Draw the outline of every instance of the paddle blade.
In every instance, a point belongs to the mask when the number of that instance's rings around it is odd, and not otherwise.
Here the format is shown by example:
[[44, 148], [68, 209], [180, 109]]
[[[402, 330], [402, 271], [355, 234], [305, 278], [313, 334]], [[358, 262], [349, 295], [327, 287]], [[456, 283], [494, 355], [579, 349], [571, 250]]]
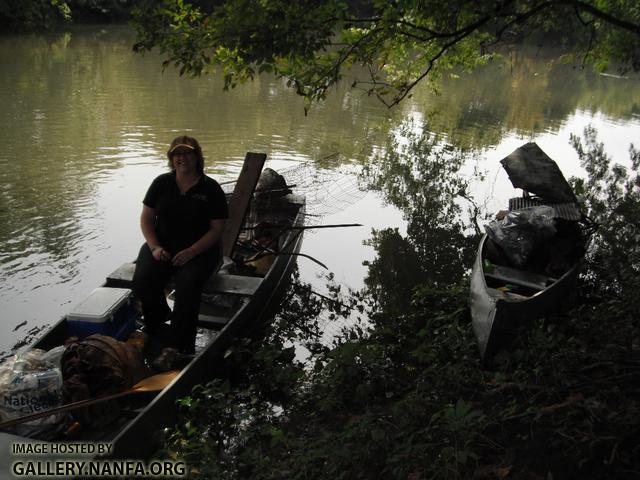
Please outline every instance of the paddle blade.
[[166, 372], [154, 375], [146, 378], [142, 380], [132, 387], [131, 390], [140, 391], [140, 392], [149, 391], [158, 391], [162, 390], [171, 383], [176, 376], [180, 373], [180, 370], [172, 370]]

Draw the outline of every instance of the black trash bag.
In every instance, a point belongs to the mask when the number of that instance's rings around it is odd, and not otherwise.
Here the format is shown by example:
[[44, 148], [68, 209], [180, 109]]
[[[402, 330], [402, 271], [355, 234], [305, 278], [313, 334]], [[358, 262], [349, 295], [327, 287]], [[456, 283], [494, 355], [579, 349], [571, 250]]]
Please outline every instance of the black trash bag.
[[271, 198], [283, 196], [291, 193], [291, 189], [287, 185], [286, 181], [282, 175], [270, 168], [266, 168], [262, 172], [255, 189], [255, 194], [257, 199]]
[[554, 219], [555, 213], [553, 208], [548, 206], [539, 206], [531, 208], [508, 212], [504, 219], [498, 221], [494, 220], [485, 226], [486, 233], [502, 250], [512, 265], [516, 267], [522, 267], [529, 259], [536, 246], [541, 242], [554, 236], [556, 232]]

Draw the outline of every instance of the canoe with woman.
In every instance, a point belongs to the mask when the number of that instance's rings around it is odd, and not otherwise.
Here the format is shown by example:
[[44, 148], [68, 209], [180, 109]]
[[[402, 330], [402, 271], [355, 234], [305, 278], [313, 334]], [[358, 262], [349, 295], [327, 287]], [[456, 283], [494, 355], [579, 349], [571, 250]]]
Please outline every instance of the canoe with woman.
[[[232, 193], [226, 195], [217, 181], [204, 173], [204, 157], [197, 139], [182, 135], [172, 141], [167, 152], [169, 171], [153, 180], [143, 200], [140, 224], [145, 241], [135, 262], [127, 262], [106, 277], [105, 283], [56, 324], [31, 347], [31, 352], [61, 352], [62, 403], [89, 402], [57, 413], [54, 421], [34, 435], [47, 421], [42, 418], [24, 422], [30, 412], [27, 408], [1, 420], [15, 422], [9, 427], [0, 426], [0, 445], [8, 451], [12, 443], [42, 439], [55, 442], [109, 442], [111, 458], [146, 458], [159, 447], [162, 428], [175, 422], [177, 416], [176, 399], [187, 395], [193, 386], [211, 379], [225, 350], [237, 336], [246, 334], [272, 312], [287, 284], [301, 246], [305, 212], [305, 198], [291, 192], [283, 178], [271, 169], [262, 170], [267, 155], [248, 153]], [[270, 186], [268, 181], [276, 179], [278, 185]]]

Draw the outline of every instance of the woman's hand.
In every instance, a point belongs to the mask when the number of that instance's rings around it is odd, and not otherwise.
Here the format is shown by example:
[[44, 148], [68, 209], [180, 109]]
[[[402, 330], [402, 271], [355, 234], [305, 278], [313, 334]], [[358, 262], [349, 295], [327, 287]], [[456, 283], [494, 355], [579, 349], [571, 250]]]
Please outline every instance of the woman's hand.
[[159, 246], [150, 247], [153, 256], [155, 260], [160, 261], [169, 261], [171, 258], [169, 252], [166, 251], [163, 247]]
[[173, 257], [172, 262], [174, 266], [181, 266], [185, 264], [197, 255], [193, 248], [189, 247], [189, 248], [183, 250], [179, 252]]

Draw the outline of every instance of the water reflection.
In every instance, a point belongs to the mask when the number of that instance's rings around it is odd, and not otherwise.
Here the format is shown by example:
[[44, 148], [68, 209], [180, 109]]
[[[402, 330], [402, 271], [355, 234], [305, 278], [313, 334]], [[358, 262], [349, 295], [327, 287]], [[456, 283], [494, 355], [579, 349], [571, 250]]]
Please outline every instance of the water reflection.
[[[436, 96], [425, 85], [397, 109], [389, 111], [374, 99], [349, 90], [349, 78], [305, 118], [303, 104], [280, 80], [266, 76], [224, 94], [220, 78], [182, 79], [172, 69], [160, 74], [160, 58], [153, 54], [143, 56], [132, 54], [133, 33], [125, 26], [91, 26], [51, 35], [3, 36], [0, 40], [0, 145], [0, 299], [3, 321], [9, 331], [0, 344], [0, 350], [7, 349], [28, 329], [52, 322], [103, 281], [105, 275], [133, 257], [142, 240], [138, 227], [139, 205], [150, 180], [166, 169], [165, 146], [177, 134], [188, 133], [199, 138], [205, 152], [207, 172], [222, 180], [235, 178], [246, 151], [265, 151], [278, 169], [314, 160], [324, 169], [356, 170], [356, 166], [372, 161], [368, 181], [373, 189], [358, 204], [323, 218], [325, 223], [365, 223], [365, 228], [348, 231], [324, 231], [306, 236], [304, 251], [329, 265], [337, 280], [360, 288], [367, 271], [361, 264], [364, 259], [380, 267], [370, 275], [384, 277], [387, 268], [400, 272], [408, 263], [393, 265], [389, 258], [376, 259], [375, 244], [390, 252], [402, 248], [414, 255], [415, 275], [432, 270], [441, 284], [464, 270], [466, 252], [454, 248], [455, 237], [469, 234], [468, 203], [455, 192], [464, 186], [466, 195], [482, 202], [480, 191], [488, 182], [473, 183], [475, 167], [485, 171], [484, 158], [496, 159], [522, 142], [520, 135], [545, 137], [539, 143], [553, 158], [563, 158], [557, 153], [574, 124], [595, 118], [605, 141], [612, 137], [622, 146], [639, 131], [640, 88], [638, 81], [598, 77], [553, 63], [548, 70], [541, 52], [521, 52], [509, 64], [490, 64], [474, 74], [447, 81]], [[464, 160], [457, 151], [441, 152], [447, 160], [438, 172], [422, 159], [435, 154], [418, 140], [423, 133], [478, 152]], [[300, 261], [301, 277], [317, 286], [317, 267]], [[410, 141], [411, 130], [417, 135], [402, 156], [393, 152]], [[378, 232], [369, 245], [362, 245], [374, 227]], [[399, 239], [385, 228], [399, 227]], [[436, 256], [447, 268], [435, 267]], [[455, 198], [449, 210], [439, 209]], [[28, 321], [14, 334], [9, 330]]]
[[531, 137], [545, 133], [556, 133], [569, 122], [576, 111], [591, 114], [600, 113], [619, 122], [637, 122], [640, 111], [640, 83], [638, 78], [622, 79], [599, 75], [588, 69], [578, 69], [561, 61], [561, 51], [552, 49], [540, 49], [531, 47], [518, 49], [504, 55], [503, 59], [491, 62], [468, 75], [445, 79], [439, 94], [434, 94], [425, 88], [417, 91], [413, 101], [406, 108], [414, 110], [416, 105], [429, 105], [431, 128], [446, 135], [452, 144], [480, 149], [499, 144], [506, 135], [513, 135]]
[[397, 229], [390, 228], [373, 232], [373, 236], [369, 243], [376, 250], [377, 258], [368, 263], [369, 269], [365, 284], [378, 300], [382, 310], [394, 314], [406, 312], [411, 301], [411, 289], [417, 285], [428, 285], [435, 288], [442, 288], [459, 283], [472, 261], [474, 248], [478, 238], [477, 230], [472, 227], [471, 219], [476, 220], [475, 208], [472, 216], [463, 215], [463, 210], [469, 206], [468, 184], [474, 179], [462, 177], [459, 170], [469, 161], [466, 153], [447, 144], [430, 131], [426, 124], [416, 126], [415, 122], [409, 122], [391, 137], [384, 154], [375, 157], [364, 171], [371, 189], [380, 191], [386, 201], [402, 211], [407, 224], [406, 235], [402, 235]]

